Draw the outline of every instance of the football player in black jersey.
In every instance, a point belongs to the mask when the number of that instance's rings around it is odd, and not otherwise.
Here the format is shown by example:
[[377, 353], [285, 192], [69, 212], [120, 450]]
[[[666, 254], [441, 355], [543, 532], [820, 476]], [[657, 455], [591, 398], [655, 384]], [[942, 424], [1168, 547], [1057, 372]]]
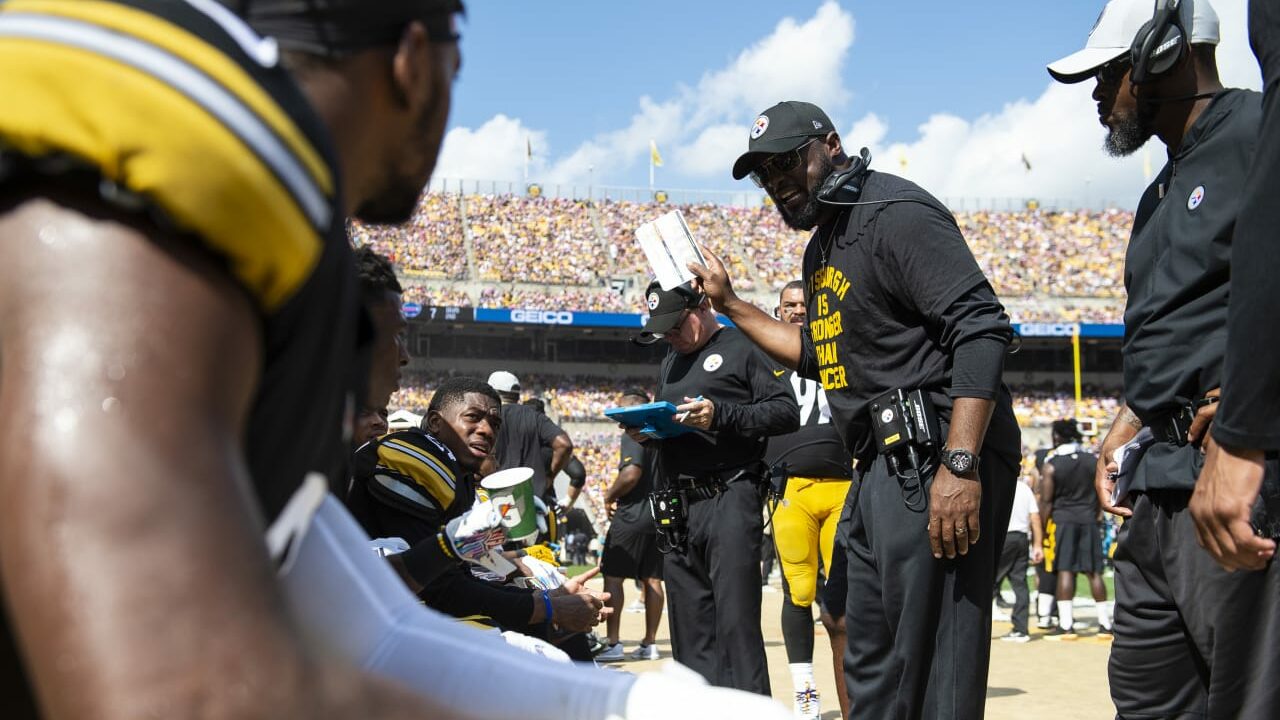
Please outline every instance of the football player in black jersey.
[[263, 523], [275, 516], [309, 471], [341, 480], [343, 411], [354, 408], [357, 297], [343, 221], [348, 214], [385, 222], [407, 218], [436, 161], [459, 57], [453, 23], [457, 1], [337, 2], [306, 8], [274, 0], [253, 2], [250, 18], [276, 37], [264, 38], [222, 4], [207, 1], [93, 0], [42, 2], [11, 0], [0, 7], [0, 194], [0, 408], [43, 428], [37, 435], [12, 422], [0, 429], [0, 559], [7, 622], [0, 623], [0, 690], [7, 718], [36, 716], [36, 702], [49, 717], [453, 717], [449, 711], [311, 651], [282, 600], [262, 539]]

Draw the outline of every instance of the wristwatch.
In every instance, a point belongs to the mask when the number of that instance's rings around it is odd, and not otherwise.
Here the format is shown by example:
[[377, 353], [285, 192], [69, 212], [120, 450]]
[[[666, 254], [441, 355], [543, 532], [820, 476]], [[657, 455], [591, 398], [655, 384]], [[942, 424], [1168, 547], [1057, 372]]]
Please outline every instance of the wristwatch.
[[941, 459], [942, 464], [955, 476], [965, 476], [976, 471], [980, 460], [974, 453], [961, 449], [953, 449], [949, 450], [944, 448]]

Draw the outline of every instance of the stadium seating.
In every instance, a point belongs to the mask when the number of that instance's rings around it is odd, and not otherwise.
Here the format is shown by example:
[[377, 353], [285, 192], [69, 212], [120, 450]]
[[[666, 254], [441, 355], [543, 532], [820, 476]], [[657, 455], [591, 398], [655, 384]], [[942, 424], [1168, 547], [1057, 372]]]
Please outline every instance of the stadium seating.
[[[350, 225], [352, 242], [369, 245], [392, 258], [411, 287], [406, 298], [425, 304], [629, 312], [642, 310], [636, 289], [624, 297], [608, 289], [609, 278], [643, 278], [647, 263], [632, 234], [638, 225], [672, 209], [680, 209], [697, 237], [727, 262], [739, 290], [763, 307], [772, 308], [778, 288], [797, 277], [807, 234], [785, 228], [773, 207], [704, 204], [670, 205], [627, 201], [532, 198], [515, 195], [467, 195], [427, 193], [410, 223], [400, 227]], [[1017, 322], [1121, 322], [1124, 293], [1121, 267], [1133, 214], [1126, 211], [1062, 211], [1030, 210], [1016, 212], [966, 211], [955, 216], [978, 261]]]

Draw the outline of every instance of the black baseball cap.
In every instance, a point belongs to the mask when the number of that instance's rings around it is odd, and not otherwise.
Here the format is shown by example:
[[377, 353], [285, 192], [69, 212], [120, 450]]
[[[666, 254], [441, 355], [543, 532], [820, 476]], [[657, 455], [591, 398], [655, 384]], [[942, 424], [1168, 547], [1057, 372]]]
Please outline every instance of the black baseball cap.
[[753, 171], [770, 156], [796, 149], [813, 137], [824, 137], [835, 129], [830, 120], [822, 109], [810, 103], [799, 101], [783, 101], [767, 109], [757, 117], [749, 133], [748, 151], [737, 159], [733, 168], [734, 180], [741, 180]]
[[650, 316], [641, 330], [641, 335], [660, 336], [676, 327], [682, 319], [684, 311], [696, 307], [701, 301], [701, 296], [687, 283], [674, 287], [670, 290], [663, 290], [658, 280], [653, 280], [644, 293]]

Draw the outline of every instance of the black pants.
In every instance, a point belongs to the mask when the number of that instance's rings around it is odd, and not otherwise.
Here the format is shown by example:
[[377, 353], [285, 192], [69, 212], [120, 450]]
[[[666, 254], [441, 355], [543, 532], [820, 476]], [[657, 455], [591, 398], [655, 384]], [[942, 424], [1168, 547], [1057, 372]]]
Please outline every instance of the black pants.
[[994, 585], [997, 589], [1004, 578], [1008, 577], [1015, 596], [1015, 601], [1012, 613], [1013, 630], [1024, 634], [1028, 632], [1029, 598], [1027, 583], [1028, 555], [1028, 535], [1024, 532], [1010, 532], [1006, 535], [1003, 551], [1000, 558]]
[[1227, 573], [1197, 544], [1192, 518], [1186, 508], [1190, 491], [1163, 490], [1139, 495], [1133, 504], [1133, 516], [1121, 526], [1115, 557], [1115, 636], [1108, 670], [1111, 692], [1119, 718], [1274, 718], [1280, 701], [1280, 568], [1273, 562], [1263, 571]]
[[664, 565], [673, 658], [698, 672], [712, 684], [767, 695], [771, 693], [761, 623], [761, 585], [762, 500], [753, 478], [735, 481], [716, 496], [688, 504], [689, 539], [685, 550], [668, 553]]
[[[984, 710], [990, 647], [992, 589], [1011, 510], [1019, 462], [1015, 449], [1000, 453], [985, 451], [981, 455], [980, 473], [983, 490], [980, 511], [981, 537], [968, 553], [953, 560], [934, 560], [927, 536], [928, 512], [908, 509], [898, 480], [890, 475], [883, 458], [878, 458], [851, 491], [849, 509], [847, 625], [849, 641], [844, 663], [852, 717], [912, 719], [982, 718]], [[1016, 443], [1016, 429], [1000, 429]]]

